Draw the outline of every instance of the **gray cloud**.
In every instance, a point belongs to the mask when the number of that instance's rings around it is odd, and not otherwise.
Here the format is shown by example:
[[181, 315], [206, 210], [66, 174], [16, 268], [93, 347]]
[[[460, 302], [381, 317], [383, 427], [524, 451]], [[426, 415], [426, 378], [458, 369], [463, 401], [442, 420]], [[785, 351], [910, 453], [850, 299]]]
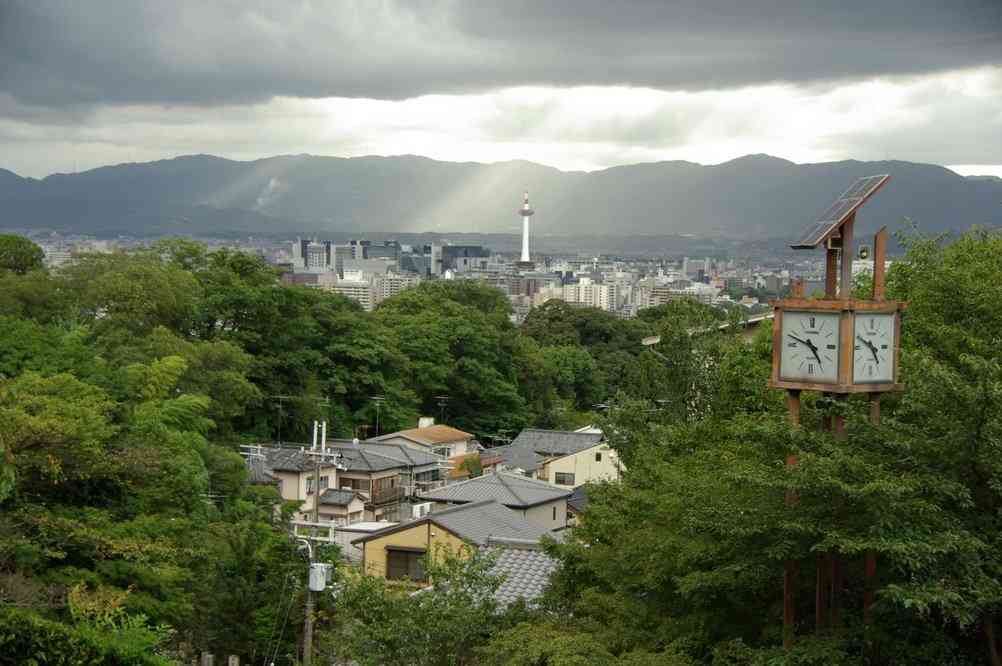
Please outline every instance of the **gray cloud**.
[[800, 83], [955, 69], [1002, 62], [1002, 4], [995, 0], [959, 0], [917, 3], [911, 0], [843, 0], [808, 9], [799, 0], [715, 1], [704, 0], [615, 2], [610, 0], [467, 2], [453, 0], [306, 2], [249, 0], [221, 3], [190, 0], [163, 2], [48, 0], [0, 0], [0, 88], [20, 105], [58, 107], [110, 104], [219, 104], [263, 101], [276, 96], [402, 99], [428, 93], [466, 93], [516, 85], [625, 85], [696, 90], [781, 81]]

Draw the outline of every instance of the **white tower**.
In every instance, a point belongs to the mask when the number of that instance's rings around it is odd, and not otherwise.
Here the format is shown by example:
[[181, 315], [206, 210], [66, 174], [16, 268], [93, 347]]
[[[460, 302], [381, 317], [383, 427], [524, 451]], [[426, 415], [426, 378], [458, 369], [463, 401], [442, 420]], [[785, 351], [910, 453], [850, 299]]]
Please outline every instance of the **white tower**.
[[524, 195], [523, 207], [519, 210], [519, 214], [522, 218], [523, 226], [523, 232], [521, 256], [520, 262], [530, 263], [529, 238], [529, 218], [534, 214], [534, 210], [530, 207], [528, 194], [527, 190]]

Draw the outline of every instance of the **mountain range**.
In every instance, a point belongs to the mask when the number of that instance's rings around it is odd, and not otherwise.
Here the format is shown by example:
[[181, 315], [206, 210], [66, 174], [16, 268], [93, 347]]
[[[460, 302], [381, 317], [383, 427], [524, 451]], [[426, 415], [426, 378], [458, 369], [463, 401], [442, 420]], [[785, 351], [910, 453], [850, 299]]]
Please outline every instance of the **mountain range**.
[[0, 228], [46, 230], [104, 236], [125, 235], [139, 237], [178, 234], [206, 237], [384, 232], [518, 233], [522, 190], [530, 190], [535, 234], [561, 236], [690, 235], [750, 239], [793, 237], [858, 177], [888, 172], [893, 178], [860, 213], [861, 233], [885, 224], [896, 230], [906, 216], [925, 231], [962, 230], [974, 224], [994, 227], [1002, 222], [1002, 178], [963, 177], [941, 166], [898, 161], [799, 164], [766, 155], [751, 155], [713, 166], [681, 161], [636, 164], [589, 172], [565, 171], [521, 160], [491, 164], [443, 162], [417, 156], [339, 158], [301, 155], [238, 162], [206, 154], [145, 163], [129, 163], [33, 180], [0, 168]]

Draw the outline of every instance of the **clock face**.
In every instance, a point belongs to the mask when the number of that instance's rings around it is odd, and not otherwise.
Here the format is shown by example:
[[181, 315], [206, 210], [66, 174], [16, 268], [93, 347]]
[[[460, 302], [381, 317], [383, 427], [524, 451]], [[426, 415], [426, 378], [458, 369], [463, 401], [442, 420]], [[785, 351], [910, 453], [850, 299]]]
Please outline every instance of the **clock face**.
[[782, 315], [782, 346], [780, 358], [780, 378], [784, 380], [798, 380], [821, 383], [836, 383], [838, 379], [839, 337], [840, 314], [836, 312], [824, 312], [784, 311]]
[[894, 356], [895, 316], [887, 313], [873, 314], [858, 311], [855, 316], [853, 338], [853, 383], [876, 383], [893, 382], [895, 355]]

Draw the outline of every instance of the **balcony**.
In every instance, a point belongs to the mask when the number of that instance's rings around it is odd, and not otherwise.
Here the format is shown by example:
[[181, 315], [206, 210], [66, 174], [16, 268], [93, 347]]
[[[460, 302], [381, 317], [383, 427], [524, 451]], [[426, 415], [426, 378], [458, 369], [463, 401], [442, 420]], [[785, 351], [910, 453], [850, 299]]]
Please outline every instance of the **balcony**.
[[371, 494], [369, 503], [375, 506], [379, 506], [398, 502], [405, 497], [405, 489], [399, 486], [383, 488], [374, 490]]

